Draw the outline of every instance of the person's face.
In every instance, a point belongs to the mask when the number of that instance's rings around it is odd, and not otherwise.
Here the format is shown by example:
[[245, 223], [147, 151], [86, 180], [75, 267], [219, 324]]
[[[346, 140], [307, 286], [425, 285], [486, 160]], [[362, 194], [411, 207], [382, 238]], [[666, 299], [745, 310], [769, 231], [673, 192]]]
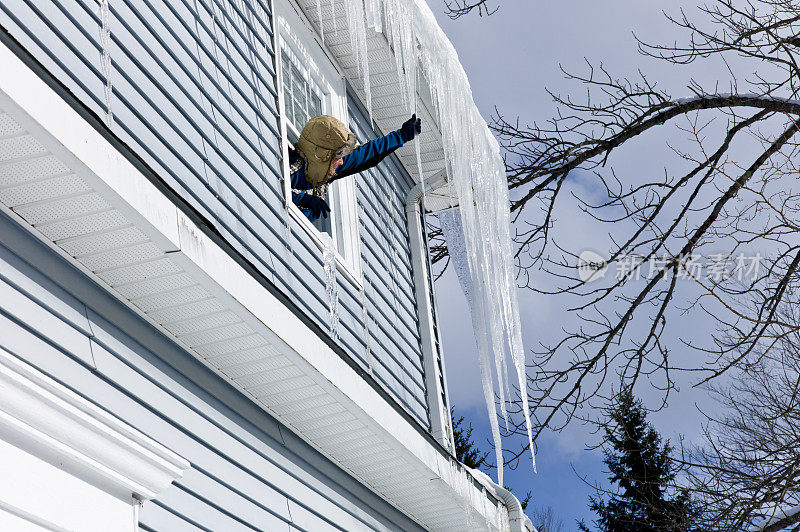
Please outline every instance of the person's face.
[[329, 177], [331, 177], [335, 174], [339, 167], [343, 166], [343, 158], [338, 158], [333, 161], [330, 168], [329, 173]]

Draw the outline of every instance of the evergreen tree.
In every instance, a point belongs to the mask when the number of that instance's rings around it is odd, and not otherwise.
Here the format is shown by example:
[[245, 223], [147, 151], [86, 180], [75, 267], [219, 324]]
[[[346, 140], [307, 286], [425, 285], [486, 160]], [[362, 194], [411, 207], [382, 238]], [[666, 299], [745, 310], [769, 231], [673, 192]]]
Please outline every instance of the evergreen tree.
[[473, 428], [471, 422], [468, 426], [464, 426], [465, 419], [462, 415], [456, 420], [454, 408], [451, 408], [451, 413], [454, 441], [457, 459], [472, 469], [478, 469], [485, 465], [489, 452], [482, 452], [472, 439]]
[[[672, 448], [668, 442], [662, 442], [660, 435], [646, 420], [646, 413], [640, 402], [629, 392], [621, 393], [615, 406], [609, 413], [609, 420], [605, 428], [608, 445], [604, 450], [604, 462], [609, 470], [611, 483], [618, 486], [616, 493], [611, 495], [607, 502], [598, 497], [590, 497], [590, 509], [599, 516], [595, 523], [600, 532], [656, 532], [692, 530], [692, 505], [686, 490], [675, 491], [670, 489], [675, 477], [676, 468], [670, 456]], [[581, 521], [579, 529], [588, 532], [588, 527]]]

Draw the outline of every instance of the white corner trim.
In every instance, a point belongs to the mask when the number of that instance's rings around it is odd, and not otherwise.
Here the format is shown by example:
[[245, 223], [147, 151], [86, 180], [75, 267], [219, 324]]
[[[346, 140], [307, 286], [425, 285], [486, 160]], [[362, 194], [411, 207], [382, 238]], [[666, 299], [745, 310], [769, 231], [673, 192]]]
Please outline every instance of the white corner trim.
[[[430, 417], [433, 436], [446, 448], [455, 454], [455, 448], [450, 411], [443, 398], [445, 392], [442, 385], [442, 367], [435, 334], [434, 313], [431, 298], [431, 291], [429, 264], [425, 249], [426, 245], [420, 203], [424, 194], [423, 183], [418, 183], [407, 193], [405, 209], [408, 221], [408, 228], [416, 302], [419, 309], [420, 333], [423, 352], [423, 363], [426, 387], [426, 396]], [[444, 181], [444, 172], [440, 172], [425, 186], [432, 188]]]
[[137, 531], [139, 505], [133, 500], [122, 500], [7, 442], [0, 440], [0, 530], [19, 532], [113, 532]]
[[0, 347], [0, 438], [91, 483], [124, 500], [146, 500], [154, 497], [182, 475], [190, 466], [189, 462], [144, 434], [108, 413]]

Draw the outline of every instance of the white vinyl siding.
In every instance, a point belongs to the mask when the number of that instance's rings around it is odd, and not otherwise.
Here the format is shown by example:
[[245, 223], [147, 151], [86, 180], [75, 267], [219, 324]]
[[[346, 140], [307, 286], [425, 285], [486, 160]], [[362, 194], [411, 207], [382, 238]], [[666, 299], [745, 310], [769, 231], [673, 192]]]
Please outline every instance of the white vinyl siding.
[[[0, 216], [0, 347], [29, 364], [189, 461], [192, 467], [154, 499], [144, 503], [139, 513], [139, 528], [142, 532], [196, 530], [234, 531], [239, 530], [421, 530], [414, 523], [266, 413], [228, 383], [129, 310], [105, 291], [4, 215]], [[66, 493], [57, 504], [65, 504], [74, 493]], [[120, 530], [115, 525], [97, 530]]]

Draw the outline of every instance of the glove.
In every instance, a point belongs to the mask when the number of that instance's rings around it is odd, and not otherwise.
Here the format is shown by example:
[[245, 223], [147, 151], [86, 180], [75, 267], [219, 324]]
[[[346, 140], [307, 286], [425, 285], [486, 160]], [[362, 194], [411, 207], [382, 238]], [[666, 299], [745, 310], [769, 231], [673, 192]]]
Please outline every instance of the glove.
[[327, 219], [330, 208], [325, 200], [313, 194], [306, 193], [298, 202], [298, 207], [309, 211], [313, 217], [312, 221], [317, 219], [322, 216]]
[[402, 125], [400, 131], [400, 135], [404, 142], [407, 142], [415, 138], [416, 135], [421, 133], [421, 119], [417, 118], [415, 113], [411, 118]]

